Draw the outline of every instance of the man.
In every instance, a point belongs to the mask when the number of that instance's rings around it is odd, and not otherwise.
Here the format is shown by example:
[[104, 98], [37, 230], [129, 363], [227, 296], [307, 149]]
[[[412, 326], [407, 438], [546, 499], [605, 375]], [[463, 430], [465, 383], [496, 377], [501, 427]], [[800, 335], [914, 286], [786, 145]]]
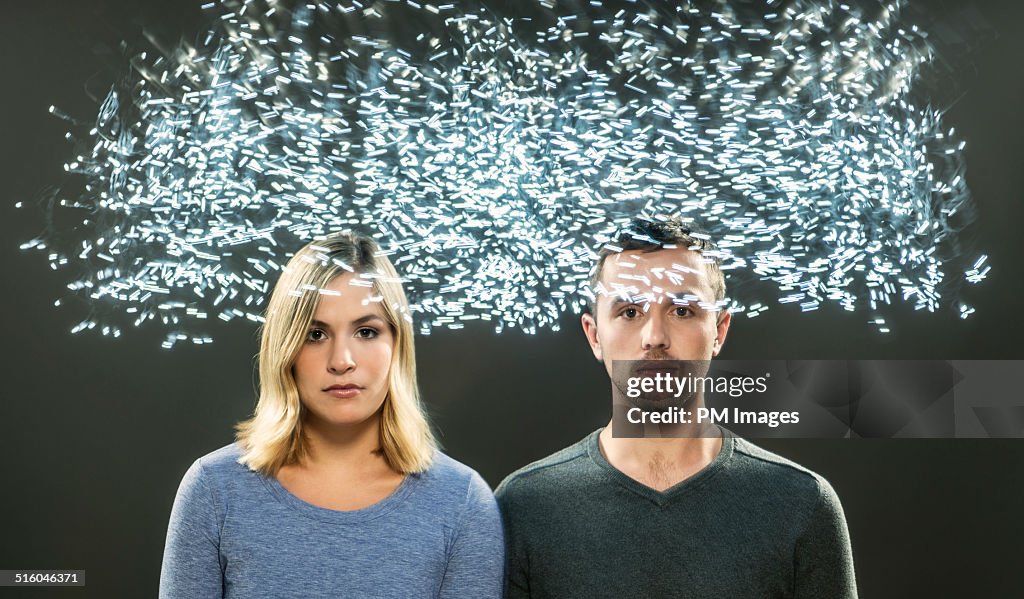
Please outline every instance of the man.
[[[673, 438], [615, 438], [610, 424], [569, 447], [510, 475], [496, 492], [505, 520], [509, 560], [509, 598], [658, 598], [662, 597], [781, 598], [855, 598], [856, 590], [848, 531], [840, 503], [829, 483], [816, 474], [715, 426]], [[613, 380], [613, 398], [622, 398], [613, 375], [613, 362], [652, 360], [704, 361], [719, 355], [732, 321], [725, 307], [725, 286], [715, 246], [677, 221], [661, 222], [639, 220], [600, 252], [591, 285], [595, 293], [589, 313], [582, 316], [582, 327], [595, 357], [603, 362]], [[698, 393], [688, 409], [700, 407], [704, 398]]]

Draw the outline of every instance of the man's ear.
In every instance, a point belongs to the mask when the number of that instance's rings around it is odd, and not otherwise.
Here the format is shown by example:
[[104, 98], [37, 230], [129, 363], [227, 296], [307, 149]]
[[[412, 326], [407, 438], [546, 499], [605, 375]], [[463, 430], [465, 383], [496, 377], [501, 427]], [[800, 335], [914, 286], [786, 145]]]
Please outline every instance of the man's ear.
[[713, 346], [712, 357], [717, 357], [723, 347], [731, 322], [731, 313], [726, 309], [719, 317], [718, 323], [716, 329], [716, 338]]
[[603, 361], [602, 351], [598, 334], [596, 320], [592, 314], [586, 313], [581, 316], [581, 322], [584, 333], [595, 357], [599, 361]]

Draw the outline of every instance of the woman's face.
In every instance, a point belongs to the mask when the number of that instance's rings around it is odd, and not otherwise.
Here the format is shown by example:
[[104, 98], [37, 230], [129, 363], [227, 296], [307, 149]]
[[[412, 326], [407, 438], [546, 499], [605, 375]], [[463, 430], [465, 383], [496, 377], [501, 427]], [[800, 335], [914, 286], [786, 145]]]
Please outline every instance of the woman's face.
[[395, 339], [380, 302], [371, 300], [375, 295], [372, 287], [358, 285], [369, 281], [347, 273], [336, 277], [325, 287], [304, 342], [293, 366], [293, 374], [297, 384], [301, 401], [307, 412], [307, 418], [328, 426], [343, 426], [363, 423], [379, 412], [388, 391], [388, 378]]

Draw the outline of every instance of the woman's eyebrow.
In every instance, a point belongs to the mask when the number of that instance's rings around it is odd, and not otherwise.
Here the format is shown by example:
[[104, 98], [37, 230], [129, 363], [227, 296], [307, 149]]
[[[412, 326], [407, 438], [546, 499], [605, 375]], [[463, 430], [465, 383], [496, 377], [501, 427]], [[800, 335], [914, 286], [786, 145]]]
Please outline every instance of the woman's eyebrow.
[[[374, 320], [377, 320], [383, 323], [387, 322], [383, 318], [375, 314], [367, 314], [351, 322], [353, 326], [358, 326]], [[320, 328], [330, 331], [331, 327], [328, 323], [313, 318], [310, 325], [311, 327]]]
[[361, 325], [373, 320], [378, 320], [382, 322], [382, 323], [386, 322], [383, 318], [378, 315], [374, 314], [370, 314], [361, 317], [353, 321], [353, 325], [356, 326]]

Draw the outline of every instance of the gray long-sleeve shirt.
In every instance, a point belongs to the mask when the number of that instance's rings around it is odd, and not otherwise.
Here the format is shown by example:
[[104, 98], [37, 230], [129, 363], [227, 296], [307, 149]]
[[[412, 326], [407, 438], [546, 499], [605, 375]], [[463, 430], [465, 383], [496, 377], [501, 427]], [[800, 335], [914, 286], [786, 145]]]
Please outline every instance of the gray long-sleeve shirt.
[[496, 491], [506, 524], [509, 556], [508, 599], [631, 598], [747, 598], [854, 599], [857, 595], [850, 542], [842, 508], [831, 486], [819, 475], [728, 433], [716, 458], [699, 473], [662, 493], [645, 486], [614, 468], [601, 453], [597, 431], [575, 445], [511, 474]]
[[288, 492], [275, 478], [264, 476], [238, 463], [239, 448], [231, 444], [197, 460], [183, 477], [171, 513], [160, 581], [161, 599], [252, 598], [464, 598], [496, 599], [502, 596], [504, 548], [500, 518], [491, 490], [476, 472], [439, 452], [432, 466], [423, 474], [409, 475], [391, 495], [370, 507], [353, 511], [328, 510], [305, 502]]

